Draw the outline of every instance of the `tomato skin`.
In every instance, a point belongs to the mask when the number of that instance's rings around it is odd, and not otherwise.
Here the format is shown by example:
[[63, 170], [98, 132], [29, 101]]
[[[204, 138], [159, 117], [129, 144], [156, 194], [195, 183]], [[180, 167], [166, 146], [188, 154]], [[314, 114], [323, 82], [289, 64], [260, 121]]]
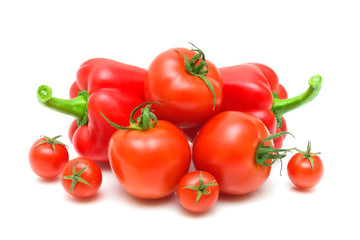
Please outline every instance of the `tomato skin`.
[[58, 144], [54, 144], [55, 152], [53, 148], [50, 143], [45, 143], [38, 145], [40, 146], [34, 147], [41, 142], [47, 140], [44, 138], [40, 138], [34, 142], [30, 149], [29, 154], [29, 160], [31, 168], [34, 172], [34, 173], [43, 178], [53, 178], [58, 176], [69, 159], [69, 155], [66, 146]]
[[[66, 192], [72, 196], [79, 198], [89, 198], [97, 193], [101, 185], [102, 181], [102, 174], [101, 170], [97, 164], [93, 161], [87, 158], [83, 157], [77, 157], [77, 158], [70, 160], [65, 166], [61, 174], [61, 183]], [[91, 186], [85, 184], [81, 182], [77, 182], [76, 186], [72, 192], [70, 190], [72, 184], [72, 180], [64, 179], [65, 176], [69, 176], [73, 174], [73, 168], [74, 163], [75, 165], [76, 172], [78, 172], [85, 167], [88, 166], [85, 171], [81, 174], [81, 178], [88, 182]]]
[[[200, 171], [193, 171], [183, 176], [180, 181], [177, 188], [177, 196], [181, 205], [189, 211], [197, 213], [206, 211], [210, 208], [217, 202], [219, 194], [219, 185], [212, 185], [206, 188], [209, 193], [208, 195], [202, 194], [200, 198], [196, 204], [196, 200], [198, 193], [197, 191], [185, 188], [183, 187], [190, 186], [200, 186], [200, 178], [199, 180]], [[217, 183], [217, 182], [214, 176], [207, 172], [202, 171], [203, 184], [207, 184], [211, 182]]]
[[207, 60], [209, 71], [205, 76], [213, 86], [215, 93], [215, 110], [213, 110], [213, 95], [203, 80], [196, 76], [189, 74], [185, 69], [184, 58], [181, 53], [185, 55], [190, 59], [196, 54], [194, 51], [184, 48], [174, 48], [166, 51], [158, 55], [153, 61], [149, 67], [147, 76], [145, 80], [145, 97], [146, 101], [151, 102], [155, 101], [163, 104], [154, 106], [153, 107], [158, 118], [169, 121], [181, 128], [188, 128], [198, 126], [217, 113], [220, 108], [222, 100], [222, 79], [219, 71], [214, 64]]
[[310, 161], [306, 158], [302, 158], [304, 154], [300, 153], [296, 153], [289, 161], [287, 167], [287, 171], [289, 178], [293, 184], [300, 188], [308, 189], [313, 187], [317, 185], [320, 181], [323, 175], [324, 171], [323, 163], [318, 155], [312, 156], [314, 168], [313, 170]]
[[190, 147], [186, 138], [180, 129], [170, 122], [159, 120], [156, 126], [148, 130], [143, 131], [135, 130], [119, 130], [114, 133], [109, 143], [109, 161], [113, 172], [125, 191], [138, 198], [145, 199], [157, 199], [165, 197], [173, 193], [181, 177], [187, 173], [190, 166], [191, 156]]
[[[257, 147], [265, 137], [269, 137], [269, 133], [262, 121], [250, 114], [236, 111], [226, 111], [218, 114], [205, 123], [196, 136], [193, 146], [193, 159], [195, 168], [199, 170], [203, 170], [208, 172], [215, 176], [219, 184], [220, 192], [232, 195], [237, 195], [249, 193], [259, 188], [267, 179], [272, 168], [259, 165], [255, 162], [255, 155]], [[268, 140], [265, 144], [269, 145]]]

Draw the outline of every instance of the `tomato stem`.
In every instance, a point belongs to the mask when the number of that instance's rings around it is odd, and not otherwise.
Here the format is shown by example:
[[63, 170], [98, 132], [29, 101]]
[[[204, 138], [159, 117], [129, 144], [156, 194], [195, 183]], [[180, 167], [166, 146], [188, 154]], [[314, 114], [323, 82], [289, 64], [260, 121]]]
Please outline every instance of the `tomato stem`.
[[76, 118], [78, 126], [83, 126], [87, 124], [88, 120], [87, 107], [87, 103], [89, 96], [88, 90], [81, 91], [78, 93], [78, 97], [71, 99], [64, 99], [56, 98], [52, 96], [52, 90], [48, 85], [43, 85], [38, 88], [37, 92], [37, 96], [39, 103], [46, 107], [58, 112], [72, 116]]
[[314, 170], [314, 165], [312, 157], [322, 153], [319, 152], [315, 153], [311, 153], [311, 143], [312, 142], [308, 141], [307, 149], [306, 152], [303, 151], [296, 148], [295, 150], [301, 153], [303, 156], [297, 159], [298, 160], [303, 159], [307, 159], [309, 160], [312, 167], [312, 170]]
[[197, 47], [194, 44], [190, 43], [194, 48], [190, 49], [193, 51], [198, 52], [189, 60], [185, 54], [178, 50], [175, 51], [179, 52], [184, 58], [185, 68], [188, 73], [194, 76], [198, 77], [203, 80], [211, 92], [211, 93], [213, 97], [213, 107], [212, 109], [214, 112], [216, 103], [215, 91], [213, 86], [211, 83], [205, 76], [209, 72], [209, 68], [207, 63], [205, 59], [205, 54]]
[[73, 174], [68, 176], [64, 176], [63, 179], [65, 179], [72, 180], [72, 184], [70, 188], [70, 192], [72, 193], [76, 186], [78, 182], [84, 183], [85, 184], [91, 186], [87, 181], [82, 178], [81, 179], [81, 174], [90, 166], [86, 166], [83, 168], [78, 172], [76, 172], [76, 167], [75, 165], [79, 162], [77, 161], [73, 164], [72, 168], [72, 172]]
[[[150, 129], [156, 126], [158, 120], [156, 116], [151, 109], [151, 104], [162, 104], [158, 102], [146, 102], [136, 107], [132, 112], [130, 116], [130, 120], [129, 121], [130, 125], [129, 127], [125, 127], [118, 125], [111, 121], [101, 112], [100, 113], [109, 124], [115, 128], [119, 130], [136, 130], [145, 131]], [[134, 116], [136, 112], [141, 108], [141, 112], [140, 116], [135, 119], [137, 120], [134, 120]], [[146, 106], [143, 108], [140, 107]]]
[[288, 149], [281, 149], [273, 148], [270, 144], [270, 146], [263, 145], [266, 143], [264, 142], [270, 141], [283, 135], [288, 134], [294, 137], [291, 133], [287, 132], [279, 132], [279, 133], [272, 135], [269, 136], [263, 139], [261, 143], [258, 146], [256, 150], [255, 158], [255, 162], [260, 165], [266, 167], [271, 166], [277, 161], [275, 160], [280, 160], [281, 162], [281, 167], [280, 174], [281, 176], [282, 166], [282, 160], [285, 156], [286, 158], [286, 153], [291, 151], [295, 149], [296, 148]]
[[322, 77], [319, 75], [318, 75], [311, 77], [308, 82], [309, 86], [307, 90], [303, 93], [299, 95], [292, 98], [286, 99], [279, 99], [275, 94], [273, 101], [272, 111], [276, 117], [278, 125], [278, 127], [281, 127], [281, 121], [282, 117], [284, 114], [297, 108], [308, 103], [314, 99], [319, 93], [321, 89], [322, 81]]
[[57, 139], [61, 137], [61, 135], [59, 135], [55, 137], [51, 138], [43, 135], [39, 137], [44, 138], [45, 138], [45, 140], [38, 143], [34, 148], [36, 148], [40, 145], [46, 143], [50, 144], [52, 146], [54, 153], [55, 151], [55, 144], [58, 144], [68, 147], [68, 146], [61, 142], [57, 140]]
[[214, 186], [219, 184], [215, 182], [215, 180], [209, 183], [205, 184], [204, 184], [203, 180], [202, 171], [200, 171], [199, 184], [199, 186], [187, 186], [183, 187], [183, 189], [187, 189], [194, 190], [198, 192], [197, 197], [195, 202], [195, 206], [196, 205], [202, 195], [203, 194], [207, 195], [211, 193], [210, 192], [206, 190], [209, 186]]

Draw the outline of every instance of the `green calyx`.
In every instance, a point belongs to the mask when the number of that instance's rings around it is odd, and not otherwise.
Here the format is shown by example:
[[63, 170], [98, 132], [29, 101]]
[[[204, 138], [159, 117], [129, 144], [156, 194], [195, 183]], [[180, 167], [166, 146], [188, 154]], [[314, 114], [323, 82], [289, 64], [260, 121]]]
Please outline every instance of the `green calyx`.
[[81, 91], [78, 93], [78, 97], [71, 99], [64, 99], [56, 98], [52, 96], [52, 90], [48, 85], [43, 85], [38, 88], [37, 92], [37, 96], [39, 103], [46, 107], [58, 112], [72, 116], [76, 118], [77, 123], [78, 127], [86, 125], [88, 121], [87, 105], [88, 97], [89, 99], [89, 94], [87, 90]]
[[308, 103], [314, 99], [319, 93], [321, 89], [322, 82], [322, 78], [320, 75], [316, 75], [312, 77], [308, 80], [309, 86], [307, 90], [303, 93], [299, 95], [292, 98], [286, 99], [280, 99], [278, 98], [276, 93], [273, 93], [273, 105], [271, 110], [274, 114], [277, 120], [277, 127], [281, 127], [281, 123], [282, 117], [285, 113], [289, 112], [299, 107]]
[[68, 147], [68, 146], [61, 142], [57, 140], [57, 139], [61, 137], [61, 135], [59, 135], [55, 137], [51, 138], [46, 136], [43, 136], [43, 135], [39, 137], [44, 138], [45, 138], [45, 140], [38, 143], [34, 148], [36, 148], [40, 145], [46, 143], [50, 144], [52, 146], [54, 153], [55, 151], [55, 144], [63, 145], [64, 146]]
[[[118, 125], [111, 121], [101, 112], [100, 113], [109, 124], [115, 128], [119, 130], [136, 130], [145, 131], [150, 129], [156, 126], [158, 120], [156, 116], [151, 109], [151, 104], [162, 104], [158, 102], [147, 102], [140, 105], [133, 110], [130, 116], [130, 120], [129, 121], [130, 125], [129, 127], [125, 127]], [[141, 108], [141, 113], [134, 121], [134, 117], [135, 113]], [[142, 108], [144, 105], [146, 107]]]
[[281, 175], [282, 167], [282, 161], [281, 161], [285, 156], [286, 158], [286, 154], [292, 150], [296, 149], [295, 148], [289, 149], [277, 149], [272, 147], [271, 145], [269, 146], [263, 145], [268, 141], [270, 141], [284, 135], [288, 134], [294, 137], [291, 133], [287, 132], [279, 132], [279, 133], [272, 135], [269, 136], [263, 139], [261, 143], [258, 146], [256, 150], [255, 158], [255, 162], [260, 165], [266, 167], [271, 166], [278, 160], [280, 160], [281, 164], [281, 168], [280, 173]]
[[63, 179], [65, 179], [72, 180], [72, 184], [70, 188], [70, 192], [72, 193], [75, 188], [75, 187], [79, 181], [80, 182], [83, 183], [89, 186], [92, 186], [87, 181], [82, 178], [81, 179], [81, 174], [90, 166], [86, 166], [83, 168], [78, 172], [76, 172], [76, 164], [79, 162], [77, 161], [73, 164], [72, 168], [72, 172], [73, 174], [68, 176], [64, 176]]
[[187, 72], [191, 75], [198, 77], [203, 80], [211, 92], [213, 97], [213, 106], [212, 110], [214, 110], [216, 101], [215, 92], [214, 88], [210, 81], [205, 77], [206, 73], [207, 75], [209, 71], [208, 63], [207, 65], [205, 58], [205, 54], [197, 47], [194, 44], [190, 43], [194, 48], [190, 49], [193, 51], [198, 52], [189, 60], [187, 56], [180, 51], [176, 50], [178, 52], [184, 57], [185, 68]]
[[306, 152], [302, 151], [298, 149], [294, 149], [299, 152], [303, 155], [303, 156], [297, 159], [297, 161], [301, 159], [308, 159], [310, 162], [312, 169], [313, 170], [314, 170], [314, 166], [313, 159], [312, 157], [322, 153], [319, 152], [315, 153], [311, 153], [311, 143], [309, 140], [308, 142], [307, 148]]
[[210, 194], [210, 191], [207, 191], [207, 188], [210, 186], [215, 186], [219, 184], [215, 182], [215, 180], [209, 183], [205, 184], [204, 185], [202, 174], [201, 170], [199, 180], [200, 181], [199, 186], [186, 186], [182, 188], [185, 189], [190, 189], [198, 192], [197, 197], [195, 202], [195, 206], [203, 194], [207, 195]]

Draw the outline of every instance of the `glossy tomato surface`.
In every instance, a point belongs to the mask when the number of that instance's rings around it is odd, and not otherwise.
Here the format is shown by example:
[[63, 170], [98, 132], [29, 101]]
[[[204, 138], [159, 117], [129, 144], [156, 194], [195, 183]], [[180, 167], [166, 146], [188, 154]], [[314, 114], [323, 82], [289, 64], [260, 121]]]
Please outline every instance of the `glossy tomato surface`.
[[[265, 137], [269, 137], [269, 133], [265, 125], [257, 118], [250, 114], [236, 111], [226, 111], [216, 115], [203, 125], [195, 139], [193, 147], [193, 160], [196, 169], [206, 171], [214, 175], [219, 184], [220, 191], [226, 194], [237, 195], [249, 193], [257, 189], [264, 184], [270, 174], [271, 168], [259, 165], [255, 162], [255, 155], [257, 147]], [[271, 143], [266, 142], [267, 146]]]
[[[219, 187], [217, 182], [214, 176], [209, 173], [204, 171], [193, 171], [183, 176], [178, 185], [177, 190], [177, 196], [181, 205], [189, 211], [194, 212], [203, 212], [209, 209], [217, 202], [219, 194]], [[203, 192], [199, 198], [198, 197], [199, 192], [196, 190], [190, 188], [196, 185], [196, 187], [202, 185], [204, 186], [210, 183], [211, 185], [204, 188], [205, 192], [204, 194]], [[200, 184], [200, 172], [201, 172], [202, 184]]]
[[287, 166], [287, 171], [289, 178], [293, 184], [301, 188], [311, 188], [315, 186], [319, 183], [322, 178], [324, 171], [323, 163], [318, 155], [312, 156], [313, 162], [313, 169], [308, 158], [303, 158], [304, 155], [301, 153], [296, 153], [290, 160]]
[[127, 192], [136, 197], [144, 199], [156, 199], [165, 197], [173, 193], [181, 177], [187, 173], [190, 165], [191, 156], [190, 147], [186, 138], [180, 129], [170, 122], [159, 120], [156, 126], [148, 130], [143, 131], [139, 130], [118, 130], [112, 137], [109, 144], [109, 159], [112, 170], [122, 186]]
[[[66, 192], [75, 197], [80, 198], [89, 198], [97, 193], [102, 183], [102, 174], [101, 170], [97, 164], [93, 161], [87, 158], [82, 157], [78, 157], [69, 161], [65, 166], [61, 174], [61, 181], [62, 185]], [[73, 183], [73, 180], [65, 179], [66, 176], [74, 176], [74, 166], [76, 173], [82, 173], [78, 175], [89, 184], [83, 183], [85, 182], [78, 181], [71, 192], [71, 187]]]
[[175, 48], [166, 51], [157, 56], [153, 61], [149, 67], [147, 77], [145, 81], [145, 100], [151, 102], [155, 101], [163, 104], [154, 106], [153, 107], [158, 118], [170, 121], [181, 128], [188, 128], [197, 126], [204, 122], [219, 111], [222, 100], [222, 79], [219, 71], [214, 64], [207, 60], [209, 71], [205, 76], [212, 85], [215, 92], [215, 108], [213, 111], [213, 96], [210, 90], [206, 84], [201, 78], [189, 74], [185, 69], [184, 57], [181, 53], [187, 56], [189, 60], [197, 53], [193, 51], [185, 48]]
[[30, 165], [35, 174], [41, 177], [46, 178], [52, 178], [58, 176], [69, 159], [68, 151], [65, 145], [58, 144], [54, 144], [54, 149], [50, 143], [43, 143], [39, 145], [38, 144], [47, 140], [44, 138], [40, 138], [34, 142], [30, 149], [29, 154], [29, 159]]

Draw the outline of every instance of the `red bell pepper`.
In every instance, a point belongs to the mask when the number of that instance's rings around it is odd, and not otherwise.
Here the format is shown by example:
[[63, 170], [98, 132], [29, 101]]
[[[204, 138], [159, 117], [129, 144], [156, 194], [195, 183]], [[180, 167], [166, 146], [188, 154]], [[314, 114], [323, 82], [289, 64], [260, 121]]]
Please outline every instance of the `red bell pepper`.
[[[262, 64], [256, 63], [245, 64], [221, 68], [219, 69], [223, 80], [223, 99], [221, 111], [230, 111], [228, 110], [247, 112], [252, 114], [261, 119], [268, 129], [271, 135], [281, 131], [287, 131], [286, 121], [283, 117], [284, 114], [301, 106], [313, 100], [318, 94], [321, 88], [322, 78], [318, 75], [309, 79], [309, 88], [303, 93], [295, 97], [288, 99], [287, 93], [285, 89], [279, 82], [276, 73], [270, 68]], [[198, 129], [187, 129], [185, 132], [189, 140], [193, 140]], [[281, 148], [285, 135], [283, 138], [274, 139], [274, 148]]]
[[145, 69], [102, 58], [95, 58], [87, 61], [82, 64], [77, 73], [77, 79], [72, 85], [70, 89], [70, 99], [61, 99], [52, 97], [52, 89], [45, 85], [38, 87], [37, 97], [40, 103], [44, 106], [59, 112], [73, 116], [76, 120], [71, 125], [69, 129], [69, 138], [78, 154], [96, 161], [108, 161], [108, 143], [112, 134], [117, 130], [110, 126], [102, 116], [100, 112], [110, 117], [112, 121], [120, 125], [124, 125], [128, 124], [128, 117], [134, 108], [144, 102], [144, 82], [147, 72]]

